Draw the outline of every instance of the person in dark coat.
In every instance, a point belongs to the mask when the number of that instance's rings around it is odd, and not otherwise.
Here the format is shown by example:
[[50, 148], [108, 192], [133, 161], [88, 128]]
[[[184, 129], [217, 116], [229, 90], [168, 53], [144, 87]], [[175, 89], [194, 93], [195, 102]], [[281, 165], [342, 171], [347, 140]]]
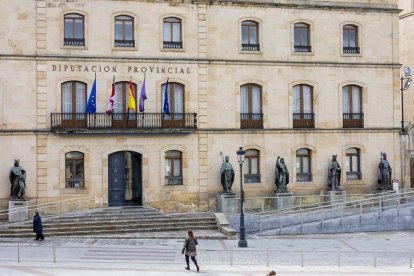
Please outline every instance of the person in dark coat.
[[190, 256], [195, 265], [197, 269], [197, 271], [198, 273], [200, 269], [197, 263], [197, 261], [195, 257], [197, 256], [196, 249], [196, 245], [198, 245], [197, 239], [194, 236], [192, 231], [190, 229], [188, 232], [188, 238], [186, 238], [183, 246], [182, 253], [183, 255], [185, 252], [185, 258], [187, 266], [185, 269], [188, 270], [190, 270], [189, 264], [189, 260]]
[[43, 229], [40, 215], [39, 214], [36, 210], [35, 213], [35, 215], [33, 221], [33, 232], [37, 233], [36, 234], [36, 239], [34, 240], [39, 240], [43, 241], [44, 240]]

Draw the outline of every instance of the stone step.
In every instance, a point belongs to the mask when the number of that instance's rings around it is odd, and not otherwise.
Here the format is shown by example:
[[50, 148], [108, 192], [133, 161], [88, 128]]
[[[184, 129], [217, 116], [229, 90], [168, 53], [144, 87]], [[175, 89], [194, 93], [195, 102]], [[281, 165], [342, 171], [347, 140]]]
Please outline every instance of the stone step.
[[[140, 223], [132, 224], [112, 224], [98, 225], [100, 224], [92, 225], [61, 225], [57, 224], [53, 225], [44, 225], [44, 231], [57, 231], [61, 229], [68, 231], [77, 231], [78, 229], [85, 230], [89, 230], [110, 229], [114, 230], [123, 229], [138, 229], [157, 228], [157, 227], [161, 228], [175, 226], [185, 227], [190, 228], [193, 226], [200, 226], [204, 225], [209, 227], [214, 225], [217, 229], [216, 221], [194, 221], [192, 222], [172, 222], [160, 224], [159, 223], [139, 224]], [[18, 228], [0, 229], [0, 233], [26, 232], [32, 232], [32, 228], [28, 227], [23, 228]]]
[[[136, 229], [119, 229], [115, 232], [112, 230], [106, 230], [92, 231], [88, 230], [80, 229], [76, 231], [57, 231], [49, 232], [46, 228], [44, 233], [46, 237], [53, 236], [81, 236], [102, 235], [115, 234], [119, 235], [127, 233], [154, 232], [185, 231], [189, 229], [196, 230], [217, 230], [217, 226], [206, 226], [202, 225], [200, 226], [196, 226], [192, 225], [191, 227], [187, 226], [181, 226], [163, 227], [160, 229], [159, 227], [155, 228], [140, 229], [139, 231]], [[10, 233], [4, 233], [0, 232], [0, 238], [4, 238], [7, 237], [12, 238], [33, 237], [35, 233], [27, 231], [28, 232], [18, 233], [14, 232]]]

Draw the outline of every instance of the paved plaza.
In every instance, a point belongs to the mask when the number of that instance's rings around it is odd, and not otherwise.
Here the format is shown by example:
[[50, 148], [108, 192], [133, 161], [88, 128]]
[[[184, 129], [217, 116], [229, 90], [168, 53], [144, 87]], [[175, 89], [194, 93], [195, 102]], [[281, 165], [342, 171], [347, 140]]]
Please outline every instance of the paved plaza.
[[[410, 252], [414, 251], [414, 231], [399, 232], [367, 233], [270, 237], [263, 238], [255, 236], [248, 236], [249, 248], [241, 249], [237, 247], [237, 240], [221, 240], [205, 239], [199, 240], [198, 257], [202, 275], [264, 275], [271, 270], [277, 271], [278, 275], [414, 275], [414, 271], [412, 267], [413, 257]], [[192, 265], [192, 271], [184, 270], [185, 263], [181, 252], [184, 236], [180, 239], [164, 239], [160, 236], [151, 239], [147, 237], [126, 238], [56, 238], [48, 237], [42, 243], [31, 239], [0, 239], [0, 275], [146, 275], [192, 275], [196, 273]]]

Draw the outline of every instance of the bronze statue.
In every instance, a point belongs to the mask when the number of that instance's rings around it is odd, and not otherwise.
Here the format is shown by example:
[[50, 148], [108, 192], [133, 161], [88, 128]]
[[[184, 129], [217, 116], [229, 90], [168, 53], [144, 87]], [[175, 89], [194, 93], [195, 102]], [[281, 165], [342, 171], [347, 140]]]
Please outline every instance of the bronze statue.
[[14, 162], [14, 166], [10, 169], [9, 177], [11, 185], [10, 199], [15, 200], [24, 200], [25, 198], [25, 192], [26, 186], [25, 182], [26, 176], [26, 171], [19, 165], [19, 161], [17, 158]]
[[337, 155], [332, 155], [332, 159], [329, 163], [328, 168], [328, 187], [332, 190], [339, 190], [341, 174], [341, 168], [338, 162], [337, 161]]
[[234, 181], [234, 170], [231, 163], [229, 161], [229, 156], [226, 156], [222, 163], [220, 170], [221, 180], [221, 184], [223, 188], [223, 193], [231, 193], [231, 188]]
[[386, 153], [381, 153], [381, 157], [378, 169], [378, 173], [377, 174], [379, 187], [377, 188], [380, 190], [391, 190], [392, 188], [391, 178], [392, 174], [392, 169], [387, 158], [387, 157]]
[[278, 193], [282, 193], [287, 192], [287, 185], [289, 182], [289, 172], [283, 158], [281, 158], [278, 155], [275, 170], [275, 183], [277, 187], [277, 191]]

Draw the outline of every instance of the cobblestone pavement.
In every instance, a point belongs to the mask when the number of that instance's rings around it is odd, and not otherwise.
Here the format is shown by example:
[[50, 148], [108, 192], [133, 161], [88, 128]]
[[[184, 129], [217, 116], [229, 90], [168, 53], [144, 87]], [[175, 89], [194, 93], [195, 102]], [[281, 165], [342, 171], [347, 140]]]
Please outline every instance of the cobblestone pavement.
[[[248, 236], [248, 248], [238, 248], [236, 240], [199, 240], [198, 259], [203, 275], [264, 275], [271, 270], [277, 271], [279, 275], [414, 275], [413, 263], [414, 239], [414, 230], [403, 232], [359, 233], [350, 234], [267, 237]], [[184, 237], [180, 239], [108, 238], [104, 239], [74, 238], [54, 238], [48, 237], [42, 242], [31, 239], [0, 239], [0, 275], [77, 275], [189, 275], [194, 272], [184, 271], [184, 259], [181, 252]]]

